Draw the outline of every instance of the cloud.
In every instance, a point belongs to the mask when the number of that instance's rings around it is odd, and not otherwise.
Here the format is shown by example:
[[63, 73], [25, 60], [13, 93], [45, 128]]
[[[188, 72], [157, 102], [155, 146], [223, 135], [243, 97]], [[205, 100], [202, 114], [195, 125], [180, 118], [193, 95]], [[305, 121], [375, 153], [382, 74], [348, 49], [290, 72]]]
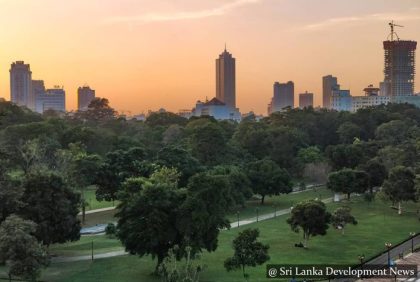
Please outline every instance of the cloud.
[[235, 1], [224, 4], [218, 7], [203, 10], [193, 11], [183, 11], [171, 13], [154, 13], [144, 14], [136, 16], [126, 17], [115, 17], [107, 19], [106, 22], [111, 23], [140, 23], [163, 22], [170, 21], [189, 20], [198, 19], [216, 16], [220, 16], [226, 14], [232, 10], [239, 7], [260, 2], [264, 0], [235, 0]]
[[411, 21], [420, 20], [420, 15], [415, 14], [404, 14], [382, 13], [378, 13], [376, 14], [372, 14], [355, 17], [344, 17], [332, 18], [319, 22], [306, 25], [298, 29], [309, 31], [314, 31], [327, 29], [339, 25], [344, 25], [357, 24], [369, 22], [382, 21], [389, 21], [393, 20], [397, 22], [406, 21]]

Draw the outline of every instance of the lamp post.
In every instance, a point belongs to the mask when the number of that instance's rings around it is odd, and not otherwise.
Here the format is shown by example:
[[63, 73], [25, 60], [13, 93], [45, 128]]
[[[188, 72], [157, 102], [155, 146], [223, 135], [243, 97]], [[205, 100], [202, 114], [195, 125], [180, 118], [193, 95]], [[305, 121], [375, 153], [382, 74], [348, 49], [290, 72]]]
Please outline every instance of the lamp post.
[[409, 234], [411, 238], [411, 248], [413, 254], [414, 252], [414, 236], [417, 234], [414, 232], [410, 232]]
[[[359, 255], [358, 258], [360, 262], [362, 272], [363, 273], [363, 263], [364, 263], [365, 255], [363, 254], [361, 255]], [[363, 274], [362, 275], [361, 279], [362, 278], [363, 280]]]
[[237, 211], [237, 227], [239, 227], [239, 211]]
[[258, 223], [259, 219], [259, 210], [260, 209], [256, 208], [256, 215], [257, 217], [256, 218]]
[[388, 267], [390, 267], [390, 261], [391, 263], [390, 258], [390, 250], [392, 246], [392, 244], [388, 242], [386, 243], [385, 244], [386, 249], [387, 247], [388, 259]]

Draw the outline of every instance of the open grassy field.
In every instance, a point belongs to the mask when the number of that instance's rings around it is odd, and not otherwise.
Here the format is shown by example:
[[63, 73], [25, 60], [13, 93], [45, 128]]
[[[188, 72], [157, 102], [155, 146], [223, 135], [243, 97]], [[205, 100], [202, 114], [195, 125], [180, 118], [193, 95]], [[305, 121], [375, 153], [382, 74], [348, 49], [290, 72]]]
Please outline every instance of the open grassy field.
[[96, 199], [96, 189], [94, 188], [89, 188], [84, 191], [85, 198], [88, 205], [86, 209], [87, 210], [92, 210], [104, 208], [111, 207], [118, 204], [118, 201], [114, 202], [102, 201], [101, 202]]
[[[202, 281], [216, 281], [225, 282], [243, 281], [240, 271], [227, 273], [223, 267], [223, 261], [233, 253], [231, 246], [232, 239], [242, 230], [246, 228], [259, 228], [261, 235], [261, 241], [270, 245], [269, 253], [271, 257], [270, 263], [358, 263], [358, 254], [364, 254], [367, 258], [384, 250], [384, 242], [391, 242], [395, 244], [408, 237], [409, 232], [420, 231], [420, 223], [417, 218], [416, 211], [418, 207], [413, 204], [404, 204], [408, 211], [401, 216], [397, 215], [395, 210], [389, 208], [389, 205], [379, 201], [369, 204], [365, 202], [360, 198], [355, 198], [349, 203], [332, 203], [328, 205], [329, 210], [333, 210], [340, 205], [346, 204], [352, 207], [353, 213], [359, 221], [359, 225], [346, 227], [345, 234], [333, 229], [329, 229], [328, 234], [311, 238], [309, 242], [309, 249], [294, 248], [294, 244], [300, 242], [302, 235], [292, 232], [286, 222], [288, 215], [234, 229], [220, 232], [218, 251], [211, 253], [203, 253], [202, 261], [207, 267], [202, 276]], [[150, 257], [124, 256], [114, 258], [68, 263], [52, 264], [44, 273], [42, 279], [47, 281], [161, 281], [149, 274], [154, 270], [155, 263]], [[55, 252], [64, 254], [83, 253], [87, 251], [91, 237], [87, 237], [79, 244], [70, 244], [55, 248]], [[265, 265], [248, 269], [251, 277], [250, 281], [265, 281]], [[103, 244], [104, 249], [118, 248], [119, 243], [115, 240], [103, 238], [97, 240], [98, 245]]]
[[324, 187], [317, 187], [319, 188], [304, 191], [296, 193], [293, 193], [269, 197], [269, 196], [266, 197], [264, 205], [261, 205], [261, 201], [258, 199], [248, 200], [245, 208], [239, 208], [235, 211], [229, 212], [228, 219], [231, 221], [237, 221], [237, 212], [239, 212], [239, 219], [246, 219], [256, 217], [258, 208], [258, 215], [272, 213], [277, 210], [287, 209], [291, 207], [295, 204], [301, 201], [305, 200], [318, 198], [319, 199], [325, 199], [333, 196], [332, 192]]

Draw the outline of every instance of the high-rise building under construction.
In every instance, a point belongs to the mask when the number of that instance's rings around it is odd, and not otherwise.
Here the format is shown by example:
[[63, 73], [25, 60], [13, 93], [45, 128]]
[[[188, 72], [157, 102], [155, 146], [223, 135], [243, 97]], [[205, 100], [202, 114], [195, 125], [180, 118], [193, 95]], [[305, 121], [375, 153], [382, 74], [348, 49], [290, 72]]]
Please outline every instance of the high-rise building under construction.
[[[386, 95], [393, 96], [406, 96], [413, 95], [414, 91], [415, 69], [415, 52], [417, 43], [416, 41], [400, 40], [394, 31], [394, 27], [399, 25], [390, 22], [391, 32], [389, 40], [383, 42], [385, 53], [384, 80], [384, 87], [388, 90]], [[393, 39], [395, 35], [396, 40]]]

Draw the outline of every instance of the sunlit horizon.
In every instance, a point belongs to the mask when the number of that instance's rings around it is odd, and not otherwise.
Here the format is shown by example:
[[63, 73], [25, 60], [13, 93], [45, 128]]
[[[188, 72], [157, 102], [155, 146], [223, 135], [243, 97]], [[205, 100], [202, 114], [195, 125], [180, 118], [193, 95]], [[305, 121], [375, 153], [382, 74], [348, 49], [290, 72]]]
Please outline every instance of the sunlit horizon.
[[[192, 109], [198, 100], [210, 99], [215, 96], [215, 60], [227, 44], [227, 48], [236, 59], [237, 104], [242, 113], [253, 111], [259, 114], [266, 114], [268, 104], [273, 94], [273, 83], [291, 81], [295, 82], [295, 107], [298, 100], [298, 94], [307, 91], [315, 94], [315, 106], [320, 105], [322, 76], [329, 74], [337, 76], [342, 89], [350, 89], [353, 96], [363, 95], [363, 88], [370, 84], [377, 86], [383, 79], [383, 52], [382, 41], [386, 40], [389, 33], [388, 21], [394, 20], [405, 27], [396, 30], [401, 39], [420, 41], [420, 2], [411, 0], [404, 0], [395, 2], [379, 0], [363, 1], [342, 1], [322, 0], [315, 3], [302, 0], [231, 0], [203, 1], [181, 0], [177, 2], [141, 0], [104, 1], [96, 0], [89, 1], [75, 0], [70, 3], [44, 0], [30, 2], [23, 0], [1, 0], [0, 23], [3, 27], [0, 38], [2, 49], [0, 56], [0, 96], [10, 100], [9, 70], [11, 62], [24, 61], [31, 65], [33, 79], [43, 79], [48, 88], [58, 85], [63, 86], [66, 91], [67, 110], [75, 110], [77, 103], [77, 88], [86, 84], [96, 90], [96, 96], [108, 98], [112, 106], [120, 112], [132, 114], [144, 113], [161, 108], [175, 112], [181, 109]], [[418, 73], [414, 92], [420, 92]]]

